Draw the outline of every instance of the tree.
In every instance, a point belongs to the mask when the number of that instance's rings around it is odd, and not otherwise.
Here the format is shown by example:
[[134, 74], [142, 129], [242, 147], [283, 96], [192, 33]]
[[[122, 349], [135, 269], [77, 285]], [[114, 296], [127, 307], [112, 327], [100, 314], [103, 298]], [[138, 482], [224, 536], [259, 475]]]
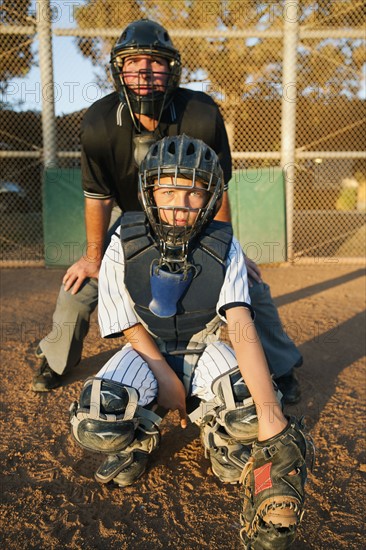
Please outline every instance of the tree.
[[[24, 77], [29, 71], [34, 61], [31, 47], [33, 42], [34, 36], [21, 34], [10, 34], [0, 33], [0, 91], [4, 93], [8, 85], [10, 79], [16, 77]], [[35, 19], [30, 14], [31, 0], [3, 0], [2, 11], [2, 20], [4, 25], [21, 26], [26, 26], [35, 25]]]
[[[75, 15], [78, 25], [81, 29], [86, 28], [98, 28], [102, 29], [119, 28], [122, 30], [127, 24], [134, 20], [144, 17], [144, 13], [140, 10], [139, 2], [134, 1], [120, 2], [113, 0], [86, 0], [85, 5], [75, 8]], [[106, 66], [109, 60], [109, 55], [112, 47], [115, 42], [117, 37], [109, 39], [97, 38], [79, 38], [77, 42], [82, 54], [86, 57], [90, 59], [95, 66], [104, 70], [104, 79], [108, 74], [108, 69]]]
[[[116, 29], [116, 37], [107, 39], [97, 38], [79, 40], [79, 46], [84, 55], [90, 58], [99, 71], [99, 80], [110, 79], [108, 62], [111, 49], [118, 35], [129, 22], [142, 17], [147, 17], [160, 23], [169, 30], [175, 45], [182, 54], [182, 85], [194, 82], [194, 88], [208, 93], [217, 101], [223, 114], [234, 151], [278, 151], [281, 146], [281, 99], [286, 92], [282, 84], [282, 35], [284, 18], [291, 16], [286, 12], [285, 0], [267, 0], [211, 1], [199, 0], [135, 1], [93, 0], [76, 10], [76, 19], [81, 28], [101, 28]], [[364, 41], [352, 39], [306, 38], [301, 37], [298, 48], [297, 89], [299, 104], [307, 106], [307, 117], [314, 117], [312, 127], [316, 126], [321, 144], [327, 144], [326, 124], [316, 125], [316, 120], [329, 104], [334, 104], [335, 98], [343, 97], [347, 101], [358, 101], [363, 84], [362, 69], [366, 63]], [[362, 0], [300, 0], [298, 14], [300, 28], [320, 31], [337, 28], [364, 28], [366, 11]], [[260, 35], [242, 38], [230, 35], [225, 31], [244, 31], [248, 29], [277, 31], [278, 37], [267, 38]], [[297, 134], [297, 147], [309, 142], [309, 137], [299, 123]], [[177, 31], [198, 31], [194, 38], [181, 32], [173, 34]], [[356, 120], [361, 117], [355, 112]], [[309, 108], [314, 102], [314, 109]]]
[[[160, 23], [170, 31], [175, 29], [204, 31], [202, 36], [194, 39], [188, 36], [174, 36], [174, 43], [181, 52], [183, 60], [183, 82], [200, 81], [222, 101], [227, 100], [232, 105], [246, 98], [256, 96], [275, 98], [281, 96], [282, 58], [282, 38], [242, 38], [215, 36], [213, 31], [235, 31], [253, 28], [260, 30], [281, 30], [286, 13], [284, 0], [273, 2], [251, 0], [206, 2], [201, 0], [139, 1], [90, 0], [76, 11], [76, 19], [81, 28], [98, 27], [122, 29], [130, 22], [141, 17], [148, 17]], [[315, 93], [325, 98], [341, 93], [355, 97], [362, 85], [362, 68], [366, 61], [364, 44], [359, 40], [333, 39], [318, 39], [305, 39], [300, 43], [298, 61], [298, 88], [300, 94], [309, 95]], [[317, 29], [328, 28], [362, 28], [366, 19], [366, 13], [363, 1], [343, 0], [336, 2], [330, 0], [300, 0], [298, 15], [300, 25], [305, 28]], [[79, 46], [83, 54], [91, 59], [96, 66], [106, 66], [110, 50], [115, 40], [109, 39], [79, 39]]]

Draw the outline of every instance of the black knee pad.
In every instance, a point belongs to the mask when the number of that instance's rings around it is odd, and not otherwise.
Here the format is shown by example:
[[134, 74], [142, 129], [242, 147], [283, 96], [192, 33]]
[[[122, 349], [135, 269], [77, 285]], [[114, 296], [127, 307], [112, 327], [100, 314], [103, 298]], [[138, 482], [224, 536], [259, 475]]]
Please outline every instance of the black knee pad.
[[135, 431], [139, 422], [136, 413], [138, 405], [138, 394], [137, 390], [110, 380], [95, 378], [88, 378], [85, 383], [80, 396], [80, 403], [74, 402], [70, 409], [71, 414], [70, 421], [72, 426], [71, 431], [73, 436], [80, 446], [91, 451], [110, 454], [122, 451], [131, 444], [135, 437]]
[[[258, 419], [255, 404], [238, 368], [237, 367], [221, 375], [216, 379], [212, 383], [211, 389], [215, 396], [213, 400], [209, 402], [202, 402], [199, 408], [189, 415], [191, 420], [199, 424], [204, 423], [216, 424], [222, 427], [225, 432], [236, 441], [246, 445], [253, 443], [257, 439], [258, 429]], [[274, 383], [274, 387], [278, 402], [281, 403], [282, 394]]]
[[123, 452], [128, 453], [134, 450], [149, 453], [158, 445], [160, 438], [158, 427], [162, 418], [153, 412], [138, 405], [139, 394], [136, 389], [110, 380], [93, 377], [86, 380], [80, 396], [80, 403], [74, 402], [70, 408], [71, 431], [74, 438], [80, 446], [88, 450], [112, 455]]

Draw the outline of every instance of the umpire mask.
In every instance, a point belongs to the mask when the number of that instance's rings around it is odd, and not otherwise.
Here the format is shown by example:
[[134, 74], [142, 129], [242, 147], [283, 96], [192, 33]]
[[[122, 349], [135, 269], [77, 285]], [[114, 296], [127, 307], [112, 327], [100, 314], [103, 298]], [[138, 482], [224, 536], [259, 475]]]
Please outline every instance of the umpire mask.
[[[111, 70], [116, 89], [122, 102], [127, 103], [132, 119], [137, 130], [142, 131], [141, 124], [138, 119], [139, 115], [145, 115], [160, 122], [163, 111], [171, 102], [174, 92], [179, 85], [181, 74], [181, 64], [180, 55], [174, 46], [165, 28], [153, 21], [143, 19], [129, 24], [123, 32], [111, 52]], [[147, 59], [147, 64], [138, 63], [142, 58]]]

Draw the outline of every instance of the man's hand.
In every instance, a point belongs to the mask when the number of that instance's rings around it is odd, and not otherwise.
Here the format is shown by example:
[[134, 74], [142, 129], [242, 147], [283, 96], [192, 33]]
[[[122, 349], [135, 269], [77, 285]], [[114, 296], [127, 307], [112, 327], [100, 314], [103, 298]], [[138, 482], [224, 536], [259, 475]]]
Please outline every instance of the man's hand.
[[62, 282], [63, 282], [65, 291], [70, 290], [72, 286], [71, 294], [75, 295], [79, 290], [83, 282], [87, 278], [98, 278], [100, 267], [100, 263], [89, 259], [84, 256], [71, 266], [70, 266], [65, 275]]
[[88, 243], [85, 255], [72, 265], [67, 271], [63, 279], [65, 291], [71, 290], [71, 294], [75, 295], [79, 291], [81, 286], [85, 279], [90, 278], [98, 278], [101, 263], [103, 254], [103, 246], [107, 233], [114, 201], [113, 199], [99, 200], [85, 198], [85, 216], [87, 243]]
[[180, 419], [180, 425], [184, 430], [187, 426], [186, 399], [186, 394], [184, 386], [175, 373], [172, 370], [169, 375], [165, 375], [158, 380], [159, 389], [158, 396], [158, 404], [166, 409], [179, 411]]
[[[252, 278], [253, 279], [259, 283], [262, 283], [261, 275], [261, 271], [260, 269], [254, 261], [250, 259], [245, 255], [245, 261], [248, 274], [249, 278]], [[253, 286], [250, 280], [250, 279], [248, 281], [249, 286]]]
[[216, 215], [214, 219], [217, 221], [226, 222], [231, 222], [231, 214], [229, 200], [227, 191], [224, 191], [223, 196], [222, 202], [219, 210]]

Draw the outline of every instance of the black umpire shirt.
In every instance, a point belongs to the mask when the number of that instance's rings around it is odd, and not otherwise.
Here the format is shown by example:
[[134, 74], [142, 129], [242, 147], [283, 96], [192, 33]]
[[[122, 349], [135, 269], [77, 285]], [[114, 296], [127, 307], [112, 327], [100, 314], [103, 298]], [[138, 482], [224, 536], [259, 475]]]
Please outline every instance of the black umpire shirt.
[[[81, 159], [82, 183], [85, 197], [99, 199], [114, 198], [123, 211], [142, 210], [137, 196], [138, 180], [138, 168], [134, 160], [133, 141], [136, 131], [127, 105], [120, 102], [117, 93], [113, 92], [93, 104], [87, 111], [83, 119], [81, 130], [82, 155]], [[205, 93], [178, 88], [170, 105], [165, 109], [159, 126], [155, 132], [156, 139], [184, 133], [194, 138], [200, 139], [209, 145], [218, 155], [223, 170], [226, 186], [231, 177], [231, 158], [227, 135], [222, 117], [216, 103]]]

